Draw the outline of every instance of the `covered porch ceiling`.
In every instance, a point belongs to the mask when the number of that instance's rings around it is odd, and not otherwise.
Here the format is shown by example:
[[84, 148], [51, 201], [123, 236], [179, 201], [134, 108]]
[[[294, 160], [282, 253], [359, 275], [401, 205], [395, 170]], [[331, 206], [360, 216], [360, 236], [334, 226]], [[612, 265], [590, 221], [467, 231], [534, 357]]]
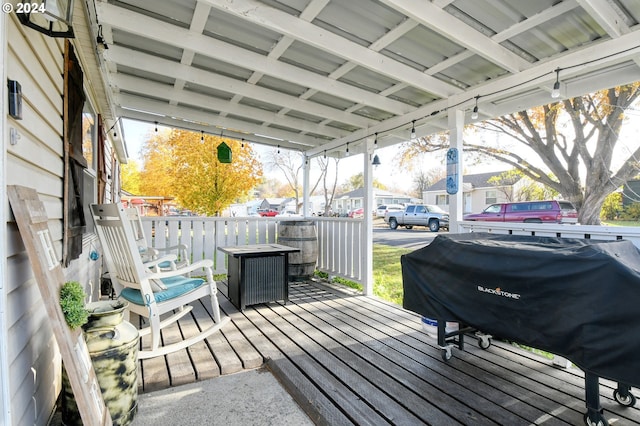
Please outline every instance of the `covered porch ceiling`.
[[167, 0], [96, 0], [94, 31], [105, 39], [107, 48], [97, 45], [107, 89], [107, 103], [112, 105], [112, 122], [125, 118], [183, 128], [306, 152], [310, 156], [325, 153], [336, 156], [349, 142], [352, 153], [362, 149], [364, 139], [377, 137], [379, 148], [408, 140], [413, 124], [419, 137], [448, 129], [448, 111], [465, 110], [465, 123], [472, 123], [471, 113], [477, 103], [480, 120], [550, 102], [553, 86], [559, 76], [561, 99], [640, 80], [640, 2], [636, 0]]

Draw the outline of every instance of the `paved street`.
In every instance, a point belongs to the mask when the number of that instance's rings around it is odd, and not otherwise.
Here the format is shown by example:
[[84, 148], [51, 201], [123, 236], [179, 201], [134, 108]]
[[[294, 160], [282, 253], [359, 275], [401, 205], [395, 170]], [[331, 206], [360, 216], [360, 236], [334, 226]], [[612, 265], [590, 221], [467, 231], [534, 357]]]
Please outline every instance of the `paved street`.
[[373, 242], [398, 247], [403, 247], [413, 249], [417, 249], [429, 244], [436, 236], [443, 233], [447, 233], [447, 231], [431, 232], [425, 227], [415, 227], [412, 229], [406, 229], [400, 226], [397, 230], [392, 230], [385, 224], [379, 225], [377, 222], [373, 230]]

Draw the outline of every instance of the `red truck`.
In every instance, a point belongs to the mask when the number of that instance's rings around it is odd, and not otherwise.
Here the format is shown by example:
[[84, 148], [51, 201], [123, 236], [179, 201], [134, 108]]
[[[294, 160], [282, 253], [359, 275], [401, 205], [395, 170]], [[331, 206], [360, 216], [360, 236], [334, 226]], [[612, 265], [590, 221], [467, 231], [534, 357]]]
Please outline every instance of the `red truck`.
[[484, 209], [481, 213], [465, 215], [463, 219], [467, 221], [519, 222], [532, 223], [577, 223], [577, 210], [569, 201], [551, 200], [544, 201], [534, 201], [493, 204]]

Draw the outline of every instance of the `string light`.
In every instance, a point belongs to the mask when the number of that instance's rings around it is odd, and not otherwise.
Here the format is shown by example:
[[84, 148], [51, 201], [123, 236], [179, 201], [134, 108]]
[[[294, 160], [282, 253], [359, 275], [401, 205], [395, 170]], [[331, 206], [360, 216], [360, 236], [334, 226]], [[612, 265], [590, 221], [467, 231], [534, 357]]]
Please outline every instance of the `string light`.
[[472, 112], [471, 117], [473, 120], [478, 119], [479, 114], [478, 113], [478, 100], [480, 96], [478, 95], [476, 95], [475, 100], [475, 105]]
[[244, 148], [244, 143], [245, 139], [243, 137], [241, 140], [241, 147]]
[[377, 147], [378, 141], [378, 134], [376, 131], [375, 134], [374, 145], [376, 145]]
[[560, 86], [559, 77], [560, 69], [559, 67], [555, 70], [556, 74], [556, 81], [554, 84], [553, 89], [551, 93], [551, 98], [555, 99], [559, 97], [560, 95]]
[[120, 120], [121, 122], [122, 117], [118, 117], [114, 123], [114, 124], [105, 132], [108, 133], [112, 130], [114, 131], [113, 133], [113, 137], [116, 138], [117, 138], [117, 133], [115, 129], [115, 128]]
[[201, 142], [204, 142], [204, 131], [201, 130]]
[[349, 144], [347, 141], [346, 148], [346, 156], [349, 156]]
[[158, 130], [158, 123], [157, 121], [153, 122], [155, 123], [155, 131], [157, 134]]
[[410, 136], [410, 138], [412, 141], [416, 139], [415, 121], [417, 120], [412, 120], [412, 126]]
[[[615, 56], [624, 53], [637, 49], [637, 45], [629, 48], [594, 59], [562, 68], [559, 67], [552, 71], [556, 73], [556, 80], [551, 93], [552, 98], [556, 98], [560, 96], [560, 86], [559, 75], [560, 71], [577, 68], [604, 60]], [[484, 97], [491, 96], [508, 91], [515, 88], [529, 84], [550, 73], [546, 72], [528, 79], [528, 80], [516, 83], [508, 87], [503, 87], [492, 92], [481, 95]], [[417, 119], [411, 120], [412, 128], [416, 121], [435, 116], [448, 110], [456, 108], [461, 105], [468, 102], [474, 98], [468, 98], [440, 110], [434, 110], [429, 114]], [[407, 122], [385, 130], [385, 132], [391, 132], [407, 125]], [[350, 142], [356, 142], [371, 136], [370, 134]], [[475, 96], [476, 102], [480, 95]]]

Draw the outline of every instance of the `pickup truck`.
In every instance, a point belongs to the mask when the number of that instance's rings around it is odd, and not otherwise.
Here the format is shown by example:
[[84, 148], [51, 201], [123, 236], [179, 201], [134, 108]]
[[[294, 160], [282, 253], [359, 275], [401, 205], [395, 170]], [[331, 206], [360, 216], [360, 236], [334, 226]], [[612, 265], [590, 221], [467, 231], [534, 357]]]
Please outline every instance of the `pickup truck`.
[[448, 229], [449, 225], [449, 214], [438, 206], [434, 205], [423, 205], [407, 205], [404, 210], [398, 211], [390, 211], [386, 213], [384, 219], [391, 229], [396, 229], [400, 226], [410, 229], [414, 226], [427, 226], [431, 232], [437, 232], [440, 228], [444, 228]]

